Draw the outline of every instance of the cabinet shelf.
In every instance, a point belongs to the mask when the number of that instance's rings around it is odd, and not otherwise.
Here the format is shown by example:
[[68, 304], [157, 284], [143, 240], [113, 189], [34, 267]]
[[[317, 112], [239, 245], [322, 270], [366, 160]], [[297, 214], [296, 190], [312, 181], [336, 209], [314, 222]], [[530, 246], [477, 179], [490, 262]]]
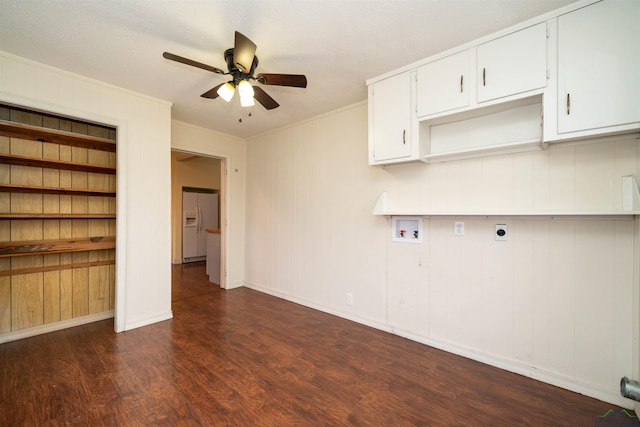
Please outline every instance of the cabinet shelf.
[[45, 187], [7, 184], [0, 184], [0, 192], [23, 193], [45, 194], [54, 195], [90, 196], [116, 197], [116, 192], [108, 190], [75, 189], [71, 188]]
[[23, 166], [65, 170], [96, 173], [116, 175], [116, 167], [89, 164], [49, 159], [37, 158], [8, 154], [0, 154], [0, 164], [7, 164]]
[[390, 210], [389, 205], [389, 196], [387, 192], [382, 192], [373, 209], [372, 214], [376, 216], [383, 216], [387, 217], [398, 216], [421, 216], [427, 218], [464, 217], [507, 217], [524, 219], [527, 218], [563, 218], [567, 219], [572, 218], [583, 218], [587, 217], [600, 218], [630, 218], [640, 215], [640, 191], [634, 177], [626, 177], [623, 186], [623, 210], [606, 210], [562, 211], [553, 210], [509, 211], [505, 210], [499, 211], [479, 211], [475, 212], [463, 211], [432, 211], [425, 209], [410, 209], [404, 210], [395, 208]]
[[43, 213], [2, 213], [0, 216], [0, 220], [5, 220], [38, 219], [42, 220], [71, 219], [116, 219], [116, 214], [94, 214], [72, 213], [67, 214], [61, 213], [41, 214]]
[[115, 265], [115, 260], [107, 260], [103, 261], [98, 261], [78, 263], [54, 265], [38, 267], [26, 268], [10, 270], [0, 271], [0, 277], [3, 277], [16, 275], [37, 273], [63, 270], [70, 269], [84, 268], [102, 266]]
[[5, 136], [69, 146], [112, 152], [116, 152], [116, 143], [109, 139], [80, 134], [28, 125], [12, 122], [0, 121], [0, 135]]
[[627, 218], [640, 215], [640, 211], [506, 211], [464, 212], [439, 212], [417, 211], [391, 211], [389, 212], [373, 212], [373, 215], [390, 217], [393, 216], [421, 216], [427, 218], [466, 217], [482, 217], [487, 218], [500, 217], [519, 218], [523, 219], [530, 218], [565, 218], [567, 219], [581, 217], [590, 217]]
[[88, 238], [55, 240], [16, 241], [12, 242], [0, 242], [0, 258], [35, 255], [76, 252], [96, 250], [115, 249], [115, 237], [105, 237], [98, 241], [93, 241]]

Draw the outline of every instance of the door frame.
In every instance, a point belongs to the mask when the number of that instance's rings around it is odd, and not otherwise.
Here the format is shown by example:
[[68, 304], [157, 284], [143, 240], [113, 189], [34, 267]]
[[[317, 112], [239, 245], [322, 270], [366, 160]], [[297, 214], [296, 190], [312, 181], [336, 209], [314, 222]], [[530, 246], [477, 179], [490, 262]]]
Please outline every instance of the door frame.
[[[227, 173], [228, 169], [228, 157], [223, 155], [213, 155], [185, 150], [181, 149], [171, 148], [171, 152], [177, 152], [194, 155], [193, 156], [209, 158], [219, 160], [221, 164], [220, 169], [220, 188], [218, 192], [219, 198], [219, 219], [221, 238], [220, 276], [220, 288], [227, 289], [227, 240], [226, 235], [227, 233], [228, 187]], [[182, 204], [181, 199], [179, 204]], [[172, 199], [172, 206], [174, 201]]]

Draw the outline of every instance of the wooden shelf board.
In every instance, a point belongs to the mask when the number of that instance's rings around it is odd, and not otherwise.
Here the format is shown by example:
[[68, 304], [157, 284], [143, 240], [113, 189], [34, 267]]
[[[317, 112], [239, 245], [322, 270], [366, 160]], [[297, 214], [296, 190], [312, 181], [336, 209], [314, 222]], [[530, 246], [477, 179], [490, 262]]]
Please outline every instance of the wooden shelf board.
[[0, 184], [0, 192], [29, 193], [43, 194], [60, 195], [98, 196], [107, 197], [116, 197], [116, 192], [109, 190], [78, 189], [70, 188], [44, 187], [8, 184]]
[[42, 272], [57, 271], [61, 270], [83, 268], [99, 266], [115, 265], [115, 260], [106, 260], [104, 261], [99, 261], [79, 263], [67, 264], [54, 265], [19, 269], [11, 270], [0, 271], [0, 277], [12, 276], [14, 275], [38, 273]]
[[46, 254], [75, 252], [96, 250], [111, 249], [115, 248], [115, 237], [105, 237], [101, 240], [96, 242], [91, 241], [89, 238], [77, 239], [51, 240], [24, 241], [4, 242], [0, 242], [0, 258]]
[[33, 126], [12, 122], [0, 121], [0, 135], [5, 136], [50, 143], [98, 150], [112, 152], [116, 152], [116, 143], [109, 139], [91, 136], [70, 132]]
[[116, 219], [116, 214], [93, 214], [71, 213], [67, 214], [61, 213], [41, 214], [35, 213], [0, 213], [0, 220], [5, 219], [13, 220], [14, 219], [42, 219], [46, 220], [51, 219], [51, 220], [62, 219]]
[[50, 159], [37, 158], [7, 154], [0, 154], [0, 164], [7, 164], [34, 167], [57, 169], [105, 174], [116, 175], [116, 167], [79, 163]]

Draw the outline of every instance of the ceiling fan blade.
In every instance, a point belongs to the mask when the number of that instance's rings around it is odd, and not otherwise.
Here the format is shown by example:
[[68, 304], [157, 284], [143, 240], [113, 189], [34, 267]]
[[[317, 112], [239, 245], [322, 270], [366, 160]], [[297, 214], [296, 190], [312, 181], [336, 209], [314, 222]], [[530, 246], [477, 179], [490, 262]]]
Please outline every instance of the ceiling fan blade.
[[256, 45], [248, 38], [237, 31], [235, 33], [234, 56], [234, 64], [242, 73], [248, 73], [251, 69], [256, 49]]
[[261, 88], [257, 86], [254, 86], [254, 98], [268, 110], [270, 110], [278, 107], [280, 105], [270, 96]]
[[214, 99], [218, 97], [219, 96], [217, 91], [221, 86], [225, 84], [225, 82], [222, 83], [218, 85], [206, 92], [201, 95], [201, 97], [212, 99]]
[[265, 74], [261, 73], [256, 76], [257, 81], [263, 84], [270, 85], [287, 86], [305, 88], [307, 87], [307, 80], [305, 75], [289, 74]]
[[222, 70], [218, 68], [205, 64], [186, 58], [166, 52], [164, 52], [163, 55], [164, 58], [199, 68], [219, 74], [227, 74]]

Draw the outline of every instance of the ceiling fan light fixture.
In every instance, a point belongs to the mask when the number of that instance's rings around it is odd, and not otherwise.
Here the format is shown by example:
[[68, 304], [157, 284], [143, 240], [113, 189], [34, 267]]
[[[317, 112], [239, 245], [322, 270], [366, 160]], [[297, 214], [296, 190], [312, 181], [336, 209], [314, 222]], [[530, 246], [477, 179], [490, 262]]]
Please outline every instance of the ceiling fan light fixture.
[[240, 97], [240, 102], [242, 107], [250, 107], [255, 105], [255, 103], [253, 95], [249, 95], [245, 94], [246, 95], [241, 94]]
[[[221, 98], [228, 102], [232, 99], [237, 88], [240, 98], [241, 106], [254, 106], [256, 101], [269, 111], [280, 106], [278, 103], [262, 89], [261, 85], [285, 86], [301, 88], [307, 88], [306, 76], [299, 74], [276, 74], [272, 73], [253, 75], [258, 65], [258, 58], [255, 54], [257, 46], [252, 41], [242, 34], [236, 31], [234, 46], [224, 51], [224, 58], [227, 65], [228, 73], [218, 68], [167, 52], [162, 53], [163, 58], [212, 72], [218, 74], [231, 76], [227, 83], [220, 83], [199, 96], [209, 99]], [[260, 85], [252, 86], [250, 80], [256, 80]]]
[[252, 86], [248, 81], [243, 79], [238, 84], [238, 90], [241, 97], [253, 97], [254, 95], [254, 91]]
[[230, 102], [234, 95], [235, 91], [235, 87], [232, 82], [227, 82], [219, 88], [217, 92], [219, 96], [227, 102]]
[[244, 107], [255, 106], [254, 97], [254, 90], [252, 86], [248, 81], [243, 79], [238, 84], [238, 91], [240, 96], [241, 106]]

